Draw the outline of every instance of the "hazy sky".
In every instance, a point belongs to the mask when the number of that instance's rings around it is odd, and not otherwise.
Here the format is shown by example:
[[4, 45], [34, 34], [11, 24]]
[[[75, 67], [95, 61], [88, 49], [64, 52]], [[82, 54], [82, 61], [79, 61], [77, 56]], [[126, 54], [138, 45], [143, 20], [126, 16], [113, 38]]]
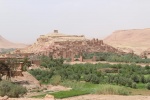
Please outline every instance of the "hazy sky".
[[40, 36], [38, 35], [46, 34], [53, 31], [55, 29], [59, 30], [59, 32], [69, 34], [85, 35], [86, 37], [95, 38], [102, 38], [107, 36], [116, 30], [130, 29], [145, 28], [150, 28], [150, 0], [0, 0], [0, 35], [1, 35], [7, 39], [14, 42], [32, 43]]

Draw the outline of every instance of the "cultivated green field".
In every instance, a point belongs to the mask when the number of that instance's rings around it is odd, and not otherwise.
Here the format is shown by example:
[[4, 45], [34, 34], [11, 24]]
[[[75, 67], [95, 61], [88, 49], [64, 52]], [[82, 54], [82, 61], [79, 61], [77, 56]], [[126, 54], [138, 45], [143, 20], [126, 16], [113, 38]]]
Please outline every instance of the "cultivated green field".
[[[43, 56], [41, 60], [41, 65], [47, 69], [47, 70], [38, 69], [30, 70], [29, 72], [43, 84], [63, 85], [64, 86], [72, 88], [72, 90], [68, 91], [63, 91], [52, 93], [48, 93], [55, 96], [55, 98], [65, 98], [73, 96], [88, 94], [107, 94], [128, 95], [150, 95], [150, 66], [141, 67], [140, 65], [132, 64], [114, 64], [116, 65], [97, 63], [99, 64], [88, 64], [90, 63], [82, 64], [77, 64], [71, 65], [67, 64], [63, 64], [63, 59], [55, 59]], [[43, 97], [47, 94], [41, 94], [43, 95], [33, 96], [36, 97]]]

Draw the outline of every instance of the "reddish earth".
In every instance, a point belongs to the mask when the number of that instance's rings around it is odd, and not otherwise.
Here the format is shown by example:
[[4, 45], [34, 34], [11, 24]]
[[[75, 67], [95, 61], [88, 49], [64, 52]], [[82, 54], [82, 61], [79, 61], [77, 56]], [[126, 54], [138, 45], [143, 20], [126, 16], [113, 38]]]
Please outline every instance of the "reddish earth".
[[135, 50], [133, 51], [137, 54], [139, 54], [145, 50], [149, 48], [150, 48], [150, 28], [146, 28], [148, 29], [139, 29], [123, 30], [113, 32], [110, 36], [109, 36], [104, 39], [104, 42], [112, 46], [119, 48], [123, 50], [131, 50], [129, 49]]

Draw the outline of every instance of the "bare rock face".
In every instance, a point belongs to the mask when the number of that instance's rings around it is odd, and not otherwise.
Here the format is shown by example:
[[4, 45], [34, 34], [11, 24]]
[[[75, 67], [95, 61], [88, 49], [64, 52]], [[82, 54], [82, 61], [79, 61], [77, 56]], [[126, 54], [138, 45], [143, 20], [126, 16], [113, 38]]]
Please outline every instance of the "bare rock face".
[[124, 30], [116, 31], [114, 32], [109, 36], [104, 39], [104, 42], [117, 48], [121, 48], [125, 49], [124, 48], [133, 50], [135, 52], [133, 53], [139, 54], [149, 48], [150, 48], [150, 28], [146, 28], [148, 29], [140, 29]]
[[30, 46], [23, 50], [22, 51], [22, 52], [29, 53], [33, 53], [39, 55], [51, 55], [55, 58], [59, 58], [61, 57], [66, 58], [70, 58], [76, 55], [79, 55], [83, 53], [100, 52], [118, 52], [118, 50], [108, 45], [103, 43], [103, 40], [95, 39], [90, 40], [86, 39], [83, 35], [79, 36], [75, 35], [66, 35], [61, 33], [57, 33], [59, 32], [55, 30], [54, 33], [50, 33], [45, 35], [41, 35], [34, 44]]

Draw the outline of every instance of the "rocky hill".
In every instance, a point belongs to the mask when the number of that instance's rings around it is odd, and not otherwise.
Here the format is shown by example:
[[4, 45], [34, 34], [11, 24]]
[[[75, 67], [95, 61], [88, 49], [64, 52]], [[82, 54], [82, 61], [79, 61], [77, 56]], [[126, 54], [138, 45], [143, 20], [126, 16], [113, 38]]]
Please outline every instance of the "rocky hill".
[[112, 34], [104, 39], [104, 42], [117, 48], [124, 50], [132, 50], [137, 54], [139, 54], [149, 48], [150, 48], [150, 28], [146, 28], [148, 29], [139, 29], [125, 30], [121, 30], [113, 32]]
[[83, 35], [78, 36], [76, 35], [68, 35], [60, 33], [59, 34], [57, 30], [54, 30], [54, 32], [46, 34], [47, 35], [41, 35], [34, 44], [22, 50], [21, 52], [28, 53], [34, 53], [40, 55], [53, 55], [54, 58], [62, 57], [65, 58], [71, 58], [72, 56], [79, 55], [83, 53], [96, 52], [118, 52], [118, 50], [106, 44], [104, 44], [102, 40], [94, 39], [90, 40], [86, 39]]
[[6, 48], [4, 49], [15, 48], [23, 48], [27, 46], [28, 45], [16, 43], [13, 43], [7, 40], [0, 35], [0, 48]]

